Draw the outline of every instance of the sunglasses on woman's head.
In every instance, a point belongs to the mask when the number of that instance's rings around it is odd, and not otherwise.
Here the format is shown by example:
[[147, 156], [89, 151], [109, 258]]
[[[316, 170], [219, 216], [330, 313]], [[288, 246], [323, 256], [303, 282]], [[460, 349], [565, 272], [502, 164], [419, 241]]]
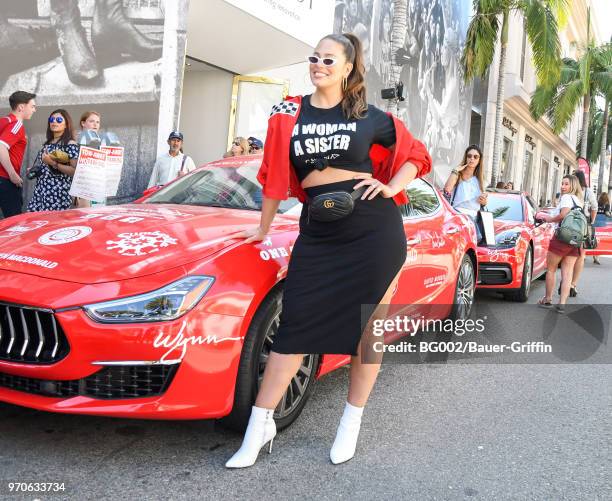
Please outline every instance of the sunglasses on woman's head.
[[55, 122], [59, 124], [63, 123], [64, 119], [60, 116], [56, 117], [52, 116], [50, 117], [49, 118], [49, 123], [53, 123]]
[[307, 56], [307, 60], [312, 64], [317, 64], [321, 63], [325, 66], [333, 66], [337, 61], [336, 59], [331, 57], [327, 57], [321, 58], [315, 55]]

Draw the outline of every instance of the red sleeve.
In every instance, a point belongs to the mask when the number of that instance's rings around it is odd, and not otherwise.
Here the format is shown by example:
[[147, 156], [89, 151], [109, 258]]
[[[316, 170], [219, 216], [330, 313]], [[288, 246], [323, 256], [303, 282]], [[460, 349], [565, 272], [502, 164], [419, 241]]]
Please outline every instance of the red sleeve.
[[407, 162], [414, 164], [418, 168], [416, 177], [423, 177], [431, 171], [432, 165], [432, 159], [427, 149], [423, 143], [412, 136], [401, 120], [396, 119], [396, 128], [398, 140], [396, 143], [396, 158], [394, 162], [394, 166], [399, 164], [398, 169]]
[[288, 155], [288, 148], [283, 148], [284, 141], [279, 126], [278, 115], [273, 115], [268, 121], [268, 126], [264, 149], [263, 160], [257, 175], [258, 181], [262, 184], [264, 196], [274, 199], [285, 200], [288, 198], [289, 183], [289, 172], [288, 157], [286, 162], [284, 160]]
[[22, 122], [17, 122], [11, 123], [5, 126], [0, 135], [0, 143], [4, 144], [9, 150], [21, 138], [24, 132]]

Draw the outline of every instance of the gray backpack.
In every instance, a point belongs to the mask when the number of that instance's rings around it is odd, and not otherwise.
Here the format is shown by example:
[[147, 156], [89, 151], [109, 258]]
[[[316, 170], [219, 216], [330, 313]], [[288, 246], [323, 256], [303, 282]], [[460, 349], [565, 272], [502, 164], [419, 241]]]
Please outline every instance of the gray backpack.
[[588, 223], [582, 208], [574, 202], [573, 197], [572, 199], [574, 206], [564, 218], [559, 225], [555, 232], [555, 237], [560, 241], [578, 248], [582, 247], [587, 233]]

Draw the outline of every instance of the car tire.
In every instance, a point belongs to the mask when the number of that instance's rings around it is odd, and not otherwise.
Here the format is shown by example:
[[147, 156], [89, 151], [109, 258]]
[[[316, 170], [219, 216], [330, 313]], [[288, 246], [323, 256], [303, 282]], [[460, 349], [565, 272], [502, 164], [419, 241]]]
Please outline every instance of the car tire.
[[448, 318], [452, 320], [465, 319], [469, 317], [474, 301], [475, 290], [476, 282], [474, 265], [469, 255], [465, 254], [463, 257], [458, 271], [453, 304]]
[[[233, 408], [229, 415], [219, 420], [224, 427], [243, 433], [247, 426], [251, 412], [262, 378], [268, 354], [278, 327], [282, 301], [282, 288], [278, 287], [272, 290], [264, 300], [255, 314], [245, 337], [237, 376]], [[274, 417], [278, 431], [285, 428], [295, 421], [302, 411], [316, 384], [315, 377], [319, 362], [320, 355], [305, 355], [303, 364], [298, 372], [291, 382], [281, 401], [275, 410]]]
[[526, 302], [528, 299], [531, 287], [533, 276], [532, 278], [533, 268], [533, 252], [531, 246], [528, 246], [523, 269], [523, 274], [520, 288], [512, 291], [504, 292], [504, 298], [511, 301], [518, 302]]

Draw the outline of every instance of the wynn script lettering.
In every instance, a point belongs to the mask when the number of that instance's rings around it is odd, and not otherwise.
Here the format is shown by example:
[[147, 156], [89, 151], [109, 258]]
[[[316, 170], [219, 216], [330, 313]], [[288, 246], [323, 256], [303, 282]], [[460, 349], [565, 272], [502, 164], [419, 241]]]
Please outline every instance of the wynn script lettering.
[[[227, 337], [219, 339], [216, 335], [211, 335], [185, 336], [184, 333], [187, 324], [184, 320], [178, 333], [175, 335], [160, 332], [154, 341], [153, 346], [156, 348], [162, 347], [168, 349], [160, 359], [160, 361], [165, 361], [169, 360], [170, 355], [175, 354], [175, 359], [182, 360], [186, 354], [187, 348], [190, 345], [216, 344], [227, 341], [240, 341], [244, 337]], [[176, 357], [177, 351], [181, 356]]]

